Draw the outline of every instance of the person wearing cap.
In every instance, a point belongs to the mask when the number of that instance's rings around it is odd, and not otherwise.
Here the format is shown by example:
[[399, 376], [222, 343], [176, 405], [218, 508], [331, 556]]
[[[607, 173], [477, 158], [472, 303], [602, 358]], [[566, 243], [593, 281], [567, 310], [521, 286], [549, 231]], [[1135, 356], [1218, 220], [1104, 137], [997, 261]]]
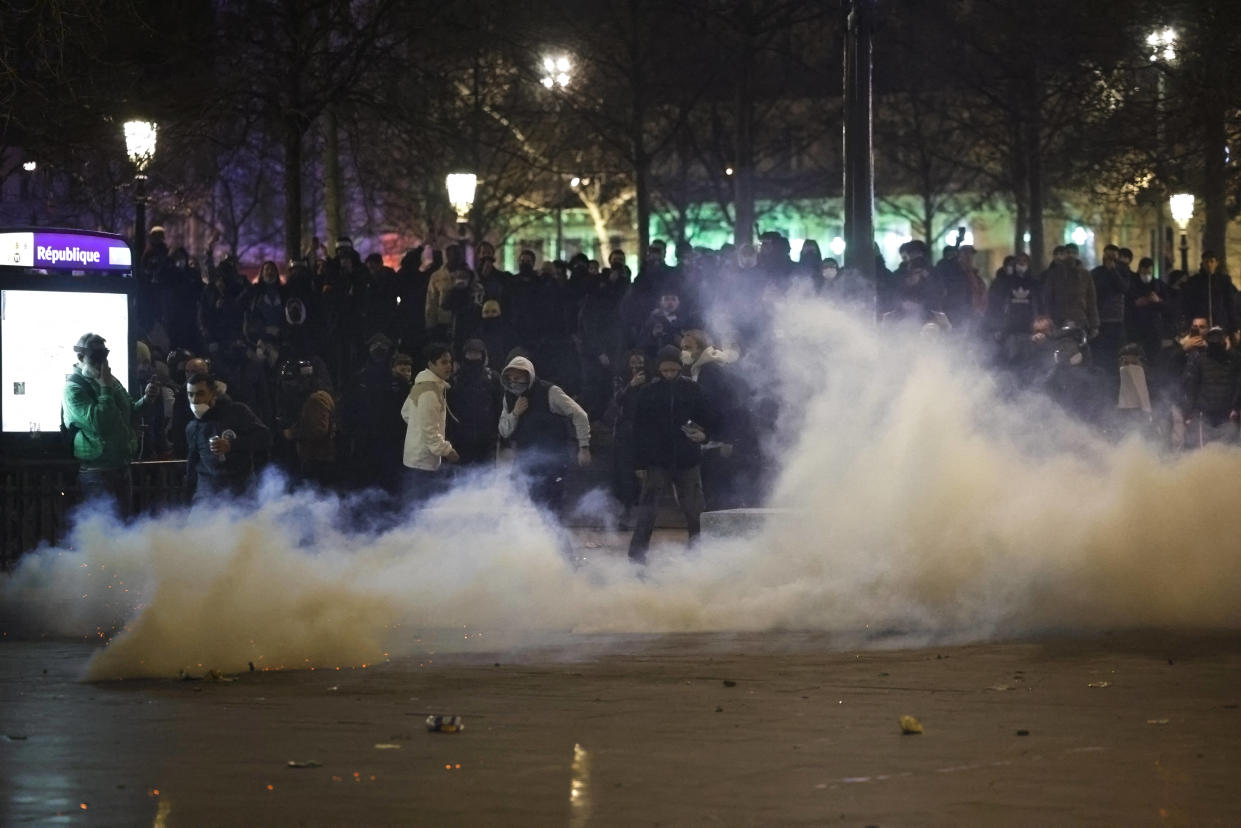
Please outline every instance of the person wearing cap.
[[500, 380], [488, 366], [488, 353], [485, 345], [480, 339], [469, 339], [464, 343], [461, 363], [447, 395], [448, 406], [455, 416], [447, 423], [447, 436], [460, 454], [462, 466], [495, 464], [498, 438], [497, 424], [500, 412]]
[[657, 375], [638, 395], [634, 417], [635, 455], [635, 474], [641, 482], [635, 525], [629, 548], [629, 559], [635, 563], [644, 564], [655, 522], [655, 507], [659, 495], [670, 487], [675, 487], [678, 500], [685, 515], [690, 541], [699, 535], [701, 514], [705, 507], [700, 471], [702, 445], [716, 428], [716, 416], [709, 408], [699, 385], [682, 374], [682, 356], [680, 347], [666, 345], [657, 355]]
[[569, 462], [565, 420], [571, 421], [577, 446], [577, 462], [580, 467], [591, 463], [590, 443], [591, 435], [589, 418], [584, 410], [561, 388], [537, 377], [533, 363], [526, 356], [516, 355], [511, 357], [501, 374], [502, 395], [498, 428], [500, 437], [511, 442], [515, 455], [516, 468], [529, 479], [531, 499], [537, 504], [556, 512], [561, 507]]
[[408, 484], [407, 492], [415, 502], [423, 501], [441, 491], [447, 478], [442, 469], [442, 462], [457, 463], [461, 459], [454, 447], [446, 438], [445, 429], [448, 412], [446, 397], [454, 365], [451, 350], [446, 344], [433, 342], [424, 347], [421, 360], [422, 369], [418, 374], [400, 410], [401, 416], [407, 425], [403, 449], [403, 458]]
[[74, 347], [78, 361], [66, 378], [62, 399], [62, 417], [64, 425], [72, 434], [73, 455], [79, 461], [79, 484], [84, 500], [105, 499], [111, 501], [123, 517], [129, 516], [131, 501], [131, 483], [129, 465], [138, 448], [137, 434], [133, 428], [134, 414], [133, 403], [123, 383], [111, 373], [108, 361], [109, 350], [103, 337], [94, 333], [82, 334]]

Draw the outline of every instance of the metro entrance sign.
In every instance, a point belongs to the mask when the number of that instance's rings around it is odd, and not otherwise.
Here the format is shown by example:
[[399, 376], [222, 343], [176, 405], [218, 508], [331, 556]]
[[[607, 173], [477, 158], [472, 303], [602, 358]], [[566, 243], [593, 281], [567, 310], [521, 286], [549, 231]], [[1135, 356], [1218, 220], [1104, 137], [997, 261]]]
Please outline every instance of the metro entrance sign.
[[0, 232], [0, 267], [33, 268], [95, 272], [128, 273], [132, 267], [132, 254], [126, 242], [114, 236], [87, 232], [21, 230], [17, 231]]

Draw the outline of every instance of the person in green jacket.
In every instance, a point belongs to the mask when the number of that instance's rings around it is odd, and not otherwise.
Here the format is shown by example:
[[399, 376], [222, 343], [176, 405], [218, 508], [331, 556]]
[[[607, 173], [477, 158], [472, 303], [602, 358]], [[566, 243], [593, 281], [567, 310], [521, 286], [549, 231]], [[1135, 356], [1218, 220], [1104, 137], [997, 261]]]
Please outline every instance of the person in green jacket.
[[79, 359], [66, 379], [62, 403], [62, 414], [65, 425], [73, 435], [73, 455], [80, 463], [79, 484], [84, 500], [108, 499], [124, 518], [128, 516], [132, 499], [129, 463], [136, 451], [137, 439], [133, 427], [133, 405], [124, 384], [112, 375], [108, 362], [109, 351], [103, 336], [86, 332], [73, 348]]

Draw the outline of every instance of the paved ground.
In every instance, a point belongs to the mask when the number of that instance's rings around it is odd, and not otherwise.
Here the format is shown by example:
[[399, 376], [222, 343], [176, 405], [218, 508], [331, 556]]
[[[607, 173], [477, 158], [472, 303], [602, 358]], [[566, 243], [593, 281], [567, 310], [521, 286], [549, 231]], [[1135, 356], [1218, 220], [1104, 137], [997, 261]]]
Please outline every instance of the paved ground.
[[[826, 634], [772, 634], [583, 639], [570, 650], [418, 657], [363, 670], [244, 674], [231, 681], [129, 681], [90, 686], [75, 681], [92, 649], [87, 644], [4, 641], [0, 650], [0, 823], [7, 825], [712, 825], [1241, 825], [1241, 635], [1133, 633], [905, 651], [837, 651]], [[422, 721], [431, 712], [462, 714], [467, 728], [459, 734], [430, 734]], [[896, 720], [905, 713], [919, 718], [926, 733], [903, 736]], [[290, 760], [318, 766], [289, 769]]]
[[[95, 643], [11, 640], [0, 628], [0, 825], [313, 826], [483, 826], [1086, 825], [1233, 826], [1241, 823], [1241, 633], [1121, 632], [916, 650], [844, 649], [843, 637], [801, 632], [657, 636], [566, 636], [557, 649], [473, 651], [446, 656], [443, 636], [426, 630], [417, 655], [365, 669], [244, 674], [219, 680], [79, 682]], [[625, 533], [577, 530], [577, 554], [588, 557], [625, 555]], [[423, 722], [430, 712], [462, 715], [467, 729], [453, 735], [428, 733]], [[921, 720], [923, 735], [903, 735], [897, 721], [904, 714]]]

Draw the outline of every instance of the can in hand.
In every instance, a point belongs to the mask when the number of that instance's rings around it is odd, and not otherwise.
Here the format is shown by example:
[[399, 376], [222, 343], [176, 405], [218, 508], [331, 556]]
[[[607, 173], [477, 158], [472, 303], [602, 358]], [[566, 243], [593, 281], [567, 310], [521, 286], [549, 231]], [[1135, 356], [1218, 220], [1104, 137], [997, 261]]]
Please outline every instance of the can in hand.
[[426, 720], [426, 725], [429, 732], [456, 733], [464, 729], [463, 721], [461, 716], [451, 715], [433, 715], [428, 716]]

